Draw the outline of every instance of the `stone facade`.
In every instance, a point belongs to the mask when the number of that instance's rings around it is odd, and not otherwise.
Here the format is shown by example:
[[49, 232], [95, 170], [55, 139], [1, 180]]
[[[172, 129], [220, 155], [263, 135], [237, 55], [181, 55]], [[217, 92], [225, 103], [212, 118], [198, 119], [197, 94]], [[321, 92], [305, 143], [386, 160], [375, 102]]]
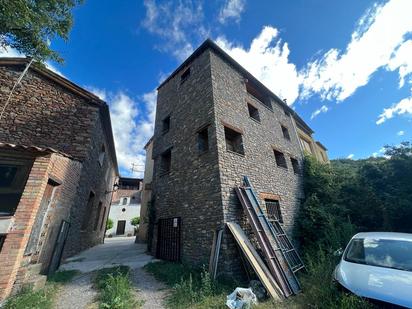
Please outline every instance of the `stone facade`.
[[[0, 211], [0, 221], [12, 223], [6, 233], [0, 259], [7, 256], [7, 264], [0, 265], [0, 300], [7, 296], [13, 287], [17, 288], [26, 281], [31, 266], [36, 265], [36, 271], [43, 274], [47, 273], [55, 253], [56, 238], [63, 220], [70, 224], [69, 232], [61, 253], [53, 268], [63, 259], [104, 241], [105, 222], [109, 213], [111, 193], [118, 173], [109, 113], [107, 105], [97, 97], [60, 76], [34, 63], [17, 87], [0, 121], [0, 141], [1, 149], [0, 164], [26, 156], [31, 157], [33, 162], [22, 196], [14, 213], [7, 217]], [[0, 101], [5, 102], [13, 86], [27, 63], [27, 59], [17, 58], [0, 58]], [[41, 205], [50, 184], [54, 186], [53, 193], [48, 199], [52, 202]], [[31, 182], [32, 176], [37, 178]], [[30, 196], [29, 200], [24, 198]]]
[[[219, 265], [219, 273], [238, 273], [241, 268], [238, 249], [231, 234], [225, 227], [225, 222], [234, 221], [240, 223], [247, 229], [246, 218], [233, 188], [241, 184], [243, 175], [248, 175], [256, 191], [261, 197], [262, 207], [264, 198], [274, 199], [279, 202], [284, 227], [287, 233], [291, 232], [303, 194], [302, 185], [302, 165], [303, 153], [300, 145], [296, 127], [296, 121], [303, 122], [287, 105], [268, 90], [211, 41], [207, 41], [178, 68], [158, 89], [157, 110], [153, 143], [154, 175], [153, 182], [153, 200], [157, 219], [181, 217], [181, 259], [195, 265], [208, 264], [214, 234], [217, 229], [224, 229]], [[228, 148], [225, 131], [230, 129], [237, 137], [241, 136], [243, 151], [235, 152]], [[207, 151], [199, 152], [198, 131], [206, 126], [208, 134], [208, 144]], [[162, 155], [167, 149], [171, 149], [171, 164], [169, 172], [165, 173], [162, 164]], [[277, 165], [274, 150], [281, 152], [284, 158], [282, 167]], [[153, 251], [156, 252], [156, 242], [159, 242], [156, 225], [154, 230]], [[164, 129], [166, 117], [170, 117], [170, 128], [165, 133]], [[255, 114], [251, 114], [248, 103]], [[255, 91], [249, 90], [252, 86]]]

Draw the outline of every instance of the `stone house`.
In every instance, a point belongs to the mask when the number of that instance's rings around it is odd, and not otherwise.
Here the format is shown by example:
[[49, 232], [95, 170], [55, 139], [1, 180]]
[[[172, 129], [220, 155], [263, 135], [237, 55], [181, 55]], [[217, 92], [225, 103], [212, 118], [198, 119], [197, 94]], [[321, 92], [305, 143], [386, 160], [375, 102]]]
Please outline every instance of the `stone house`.
[[298, 130], [315, 145], [310, 128], [295, 112], [212, 41], [208, 39], [158, 87], [157, 106], [153, 144], [154, 172], [152, 186], [152, 200], [156, 216], [153, 227], [153, 236], [150, 240], [153, 253], [159, 258], [184, 261], [196, 265], [208, 265], [213, 241], [218, 231], [224, 229], [218, 267], [218, 273], [238, 273], [241, 268], [238, 249], [225, 223], [231, 221], [239, 222], [246, 228], [246, 218], [234, 191], [234, 187], [240, 185], [244, 175], [248, 175], [268, 213], [280, 219], [287, 233], [291, 232], [303, 194], [302, 185], [302, 162], [304, 150]]
[[0, 124], [0, 301], [23, 284], [29, 282], [34, 283], [44, 281], [44, 275], [55, 270], [59, 265], [61, 260], [103, 241], [105, 222], [109, 211], [111, 194], [118, 171], [108, 106], [104, 101], [57, 74], [35, 63], [31, 65], [21, 82], [16, 88], [7, 106], [3, 105], [7, 99], [13, 86], [29, 62], [26, 58], [0, 58], [0, 101], [4, 110]]
[[118, 181], [118, 189], [113, 194], [109, 215], [109, 217], [113, 222], [113, 228], [106, 230], [106, 236], [112, 237], [115, 236], [135, 236], [135, 228], [131, 223], [132, 219], [140, 216], [142, 181], [141, 179], [120, 177]]

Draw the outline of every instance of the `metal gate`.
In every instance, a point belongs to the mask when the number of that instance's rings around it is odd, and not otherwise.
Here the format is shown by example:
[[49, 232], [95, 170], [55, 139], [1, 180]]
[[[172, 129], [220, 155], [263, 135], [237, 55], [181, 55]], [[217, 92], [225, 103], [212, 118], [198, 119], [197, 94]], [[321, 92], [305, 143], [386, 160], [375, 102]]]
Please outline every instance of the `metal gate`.
[[163, 260], [172, 261], [180, 261], [180, 244], [181, 222], [181, 218], [177, 217], [175, 218], [159, 219], [158, 224], [158, 239], [157, 244], [156, 257]]

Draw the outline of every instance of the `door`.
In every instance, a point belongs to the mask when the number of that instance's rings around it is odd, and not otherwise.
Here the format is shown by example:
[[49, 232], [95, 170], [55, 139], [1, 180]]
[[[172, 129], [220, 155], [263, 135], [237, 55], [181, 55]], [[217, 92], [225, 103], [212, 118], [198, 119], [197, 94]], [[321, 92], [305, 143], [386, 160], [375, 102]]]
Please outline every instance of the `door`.
[[171, 261], [180, 261], [180, 240], [181, 222], [181, 218], [170, 218], [166, 219], [159, 219], [158, 226], [158, 240], [157, 244], [156, 257], [160, 259]]
[[125, 231], [125, 229], [126, 221], [124, 220], [119, 220], [117, 224], [116, 236], [117, 235], [124, 235]]
[[48, 271], [48, 273], [52, 273], [57, 270], [57, 269], [60, 265], [62, 255], [64, 247], [68, 234], [70, 226], [70, 225], [67, 221], [63, 220], [62, 221], [59, 233], [57, 237], [55, 245], [51, 259]]

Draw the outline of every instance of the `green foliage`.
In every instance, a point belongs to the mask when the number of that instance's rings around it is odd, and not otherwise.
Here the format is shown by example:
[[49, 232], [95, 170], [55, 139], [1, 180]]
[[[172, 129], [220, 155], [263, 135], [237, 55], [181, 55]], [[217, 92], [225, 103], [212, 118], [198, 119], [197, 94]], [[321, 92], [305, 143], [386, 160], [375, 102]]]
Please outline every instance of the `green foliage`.
[[132, 223], [130, 224], [136, 227], [140, 224], [140, 217], [135, 217], [133, 218], [132, 218], [130, 222]]
[[100, 293], [99, 298], [99, 309], [130, 309], [140, 307], [143, 302], [136, 302], [132, 293], [132, 286], [129, 277], [129, 268], [125, 266], [118, 266], [120, 267], [107, 268], [99, 270], [94, 280], [96, 286]]
[[21, 0], [0, 0], [0, 48], [8, 46], [16, 49], [23, 54], [34, 57], [38, 60], [43, 61], [50, 59], [58, 61], [62, 61], [57, 52], [50, 49], [48, 41], [57, 36], [64, 40], [68, 40], [68, 35], [73, 23], [72, 13], [71, 12], [72, 8], [81, 3], [83, 0], [43, 0], [39, 1]]
[[9, 298], [5, 304], [3, 309], [47, 309], [52, 308], [53, 303], [54, 295], [57, 289], [55, 285], [51, 284], [47, 284], [45, 288], [35, 291], [30, 287], [25, 287], [17, 294]]
[[153, 274], [156, 279], [163, 282], [171, 288], [171, 292], [166, 299], [167, 308], [226, 308], [226, 296], [233, 291], [236, 286], [238, 286], [236, 282], [213, 281], [205, 268], [200, 269], [192, 268], [186, 265], [162, 261], [150, 263], [145, 266], [145, 270]]
[[113, 224], [113, 220], [109, 218], [108, 217], [106, 224], [106, 230], [108, 230], [112, 228], [114, 223]]
[[79, 274], [79, 271], [75, 270], [67, 270], [63, 271], [59, 271], [52, 274], [48, 276], [47, 280], [50, 282], [60, 283], [64, 283], [62, 284], [69, 282], [78, 274]]

